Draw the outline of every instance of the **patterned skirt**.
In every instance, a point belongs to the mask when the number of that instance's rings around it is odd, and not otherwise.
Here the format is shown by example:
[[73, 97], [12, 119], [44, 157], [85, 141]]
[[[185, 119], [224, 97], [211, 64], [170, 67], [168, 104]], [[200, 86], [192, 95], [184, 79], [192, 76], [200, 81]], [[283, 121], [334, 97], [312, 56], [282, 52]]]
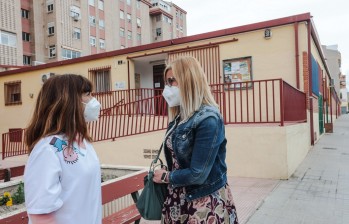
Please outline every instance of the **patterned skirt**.
[[176, 188], [173, 189], [169, 186], [169, 194], [166, 199], [164, 205], [162, 212], [162, 223], [180, 224], [184, 223], [197, 224], [238, 224], [238, 219], [236, 214], [236, 210], [230, 188], [227, 183], [226, 185], [217, 191], [207, 196], [191, 201], [187, 201], [185, 198], [186, 193], [184, 187]]

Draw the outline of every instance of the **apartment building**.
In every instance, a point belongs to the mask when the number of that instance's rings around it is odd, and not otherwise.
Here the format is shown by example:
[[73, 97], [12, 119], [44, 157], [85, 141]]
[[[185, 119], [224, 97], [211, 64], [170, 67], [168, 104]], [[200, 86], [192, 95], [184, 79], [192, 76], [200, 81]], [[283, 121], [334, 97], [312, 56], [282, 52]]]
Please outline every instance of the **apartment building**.
[[173, 3], [159, 0], [83, 0], [0, 0], [0, 33], [1, 37], [0, 44], [0, 71], [16, 68], [20, 66], [29, 66], [69, 59], [120, 49], [186, 36], [186, 12]]
[[346, 75], [342, 75], [344, 74], [340, 75], [340, 92], [341, 110], [341, 114], [345, 114], [348, 113], [348, 91], [346, 87]]

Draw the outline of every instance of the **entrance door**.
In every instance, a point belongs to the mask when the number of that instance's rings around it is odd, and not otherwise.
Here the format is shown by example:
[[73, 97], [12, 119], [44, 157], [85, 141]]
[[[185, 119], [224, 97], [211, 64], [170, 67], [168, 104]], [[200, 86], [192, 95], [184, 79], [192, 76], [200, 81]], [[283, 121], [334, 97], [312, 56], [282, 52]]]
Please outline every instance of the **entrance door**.
[[154, 65], [153, 68], [153, 77], [154, 97], [154, 114], [157, 115], [167, 115], [167, 106], [165, 101], [163, 97], [162, 96], [162, 92], [164, 88], [164, 84], [163, 73], [166, 66], [164, 65], [166, 64], [162, 64], [160, 65]]

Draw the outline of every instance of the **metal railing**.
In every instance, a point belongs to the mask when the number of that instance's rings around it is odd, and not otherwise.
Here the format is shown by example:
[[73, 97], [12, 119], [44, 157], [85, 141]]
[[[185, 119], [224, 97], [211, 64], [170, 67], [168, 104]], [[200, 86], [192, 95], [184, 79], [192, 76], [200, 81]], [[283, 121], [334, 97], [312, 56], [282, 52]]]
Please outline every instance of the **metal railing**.
[[101, 115], [99, 119], [88, 124], [89, 133], [94, 141], [101, 141], [110, 139], [115, 140], [116, 138], [151, 132], [165, 129], [168, 123], [167, 110], [167, 105], [161, 94], [157, 96], [115, 106], [109, 114]]
[[5, 133], [2, 134], [2, 159], [6, 159], [4, 158], [9, 157], [27, 154], [27, 148], [24, 143], [24, 133], [25, 129], [22, 129], [18, 130], [12, 131]]
[[[245, 124], [278, 123], [283, 127], [285, 122], [306, 122], [306, 94], [296, 89], [281, 79], [272, 79], [270, 80], [261, 80], [210, 85], [214, 97], [220, 108], [222, 114], [224, 118], [225, 124]], [[101, 114], [99, 120], [88, 123], [89, 132], [94, 141], [113, 140], [117, 138], [156, 131], [166, 129], [168, 122], [167, 109], [167, 105], [161, 94], [162, 90], [146, 89], [132, 90], [113, 91], [102, 94], [102, 93], [93, 94], [102, 104]], [[25, 154], [28, 153], [23, 140], [24, 134], [24, 130], [2, 133], [2, 155], [3, 159], [7, 157]]]
[[280, 123], [281, 127], [286, 122], [302, 122], [306, 121], [306, 94], [296, 89], [281, 79], [272, 79], [268, 80], [260, 80], [243, 82], [239, 82], [220, 84], [211, 85], [211, 90], [217, 103], [218, 103], [226, 124], [249, 124], [272, 123]]

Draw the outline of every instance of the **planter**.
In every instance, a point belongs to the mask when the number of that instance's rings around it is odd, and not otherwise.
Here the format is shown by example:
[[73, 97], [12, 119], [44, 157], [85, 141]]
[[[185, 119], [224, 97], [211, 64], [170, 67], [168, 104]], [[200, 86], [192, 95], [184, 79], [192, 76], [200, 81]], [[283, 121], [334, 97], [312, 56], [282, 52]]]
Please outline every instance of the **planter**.
[[[101, 179], [102, 183], [102, 186], [110, 184], [116, 181], [131, 177], [147, 170], [143, 167], [129, 166], [123, 166], [107, 165], [101, 164], [101, 171], [102, 175]], [[5, 206], [0, 206], [0, 221], [6, 218], [6, 221], [12, 217], [16, 217], [18, 219], [19, 214], [21, 213], [23, 223], [27, 223], [26, 218], [23, 214], [26, 210], [24, 203], [19, 205], [14, 205], [9, 207]], [[122, 208], [129, 205], [132, 201], [131, 195], [121, 199], [114, 202], [103, 205], [103, 215], [105, 216]], [[22, 180], [22, 178], [17, 179], [8, 182], [0, 183], [0, 192], [3, 196], [3, 193], [8, 191], [12, 195], [15, 193], [18, 186]]]

